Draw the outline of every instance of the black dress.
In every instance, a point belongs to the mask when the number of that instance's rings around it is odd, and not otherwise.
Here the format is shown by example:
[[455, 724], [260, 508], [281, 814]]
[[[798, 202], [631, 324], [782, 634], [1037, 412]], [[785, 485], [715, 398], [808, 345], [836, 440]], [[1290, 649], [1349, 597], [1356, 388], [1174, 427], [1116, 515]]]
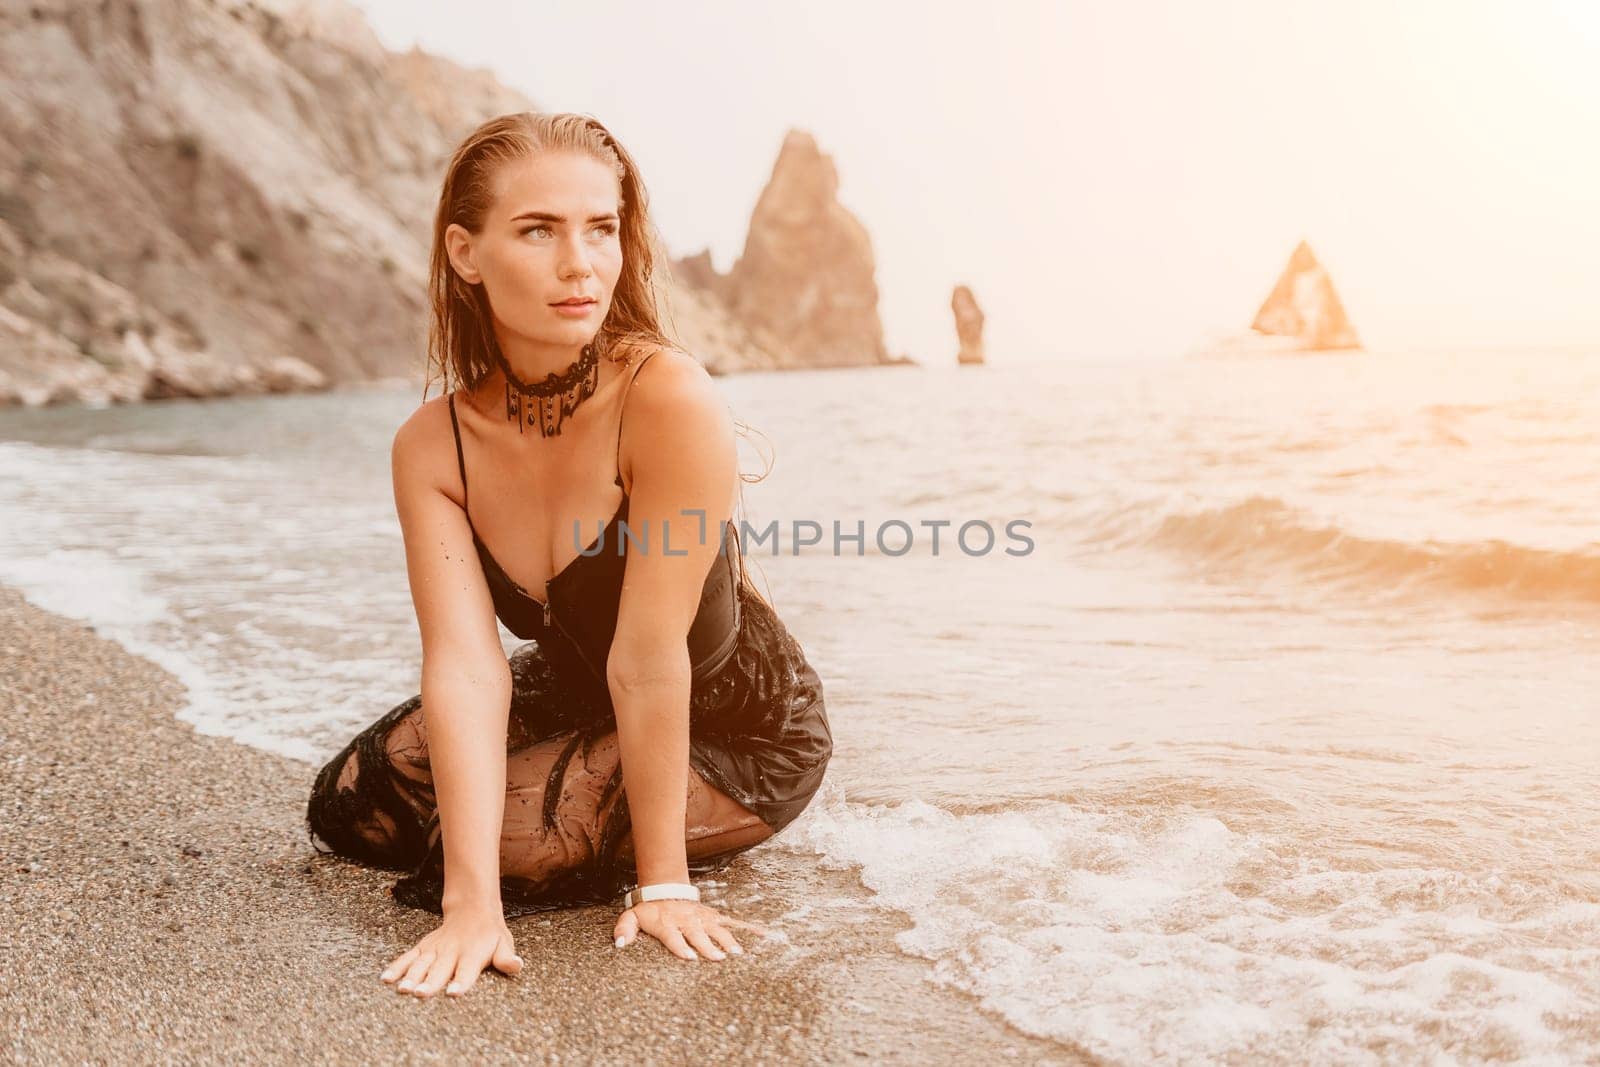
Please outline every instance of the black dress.
[[[507, 733], [507, 793], [501, 843], [501, 896], [506, 915], [612, 901], [637, 879], [631, 858], [617, 853], [631, 825], [615, 733], [616, 724], [604, 668], [617, 620], [628, 539], [621, 534], [629, 503], [625, 490], [616, 513], [595, 541], [548, 582], [546, 605], [511, 580], [473, 529], [474, 541], [499, 618], [515, 636], [532, 640], [510, 655], [513, 689]], [[707, 576], [688, 640], [691, 663], [689, 764], [701, 776], [779, 832], [799, 815], [820, 787], [833, 748], [820, 679], [771, 606], [744, 579], [739, 539], [731, 521], [722, 523], [722, 547]], [[397, 705], [359, 733], [316, 775], [306, 820], [313, 846], [370, 865], [407, 872], [391, 889], [402, 904], [439, 913], [443, 888], [443, 850], [428, 761], [420, 693]], [[688, 856], [691, 876], [717, 871], [755, 842]], [[452, 393], [448, 399], [466, 504], [466, 467]]]

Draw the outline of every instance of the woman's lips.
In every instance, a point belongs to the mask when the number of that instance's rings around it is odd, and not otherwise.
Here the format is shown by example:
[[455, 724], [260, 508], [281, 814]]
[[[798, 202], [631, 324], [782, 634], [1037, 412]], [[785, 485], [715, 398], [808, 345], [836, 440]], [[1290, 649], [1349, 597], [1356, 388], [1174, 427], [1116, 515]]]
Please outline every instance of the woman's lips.
[[560, 303], [551, 305], [558, 313], [568, 317], [582, 317], [586, 315], [596, 306], [596, 302], [591, 300], [581, 303]]

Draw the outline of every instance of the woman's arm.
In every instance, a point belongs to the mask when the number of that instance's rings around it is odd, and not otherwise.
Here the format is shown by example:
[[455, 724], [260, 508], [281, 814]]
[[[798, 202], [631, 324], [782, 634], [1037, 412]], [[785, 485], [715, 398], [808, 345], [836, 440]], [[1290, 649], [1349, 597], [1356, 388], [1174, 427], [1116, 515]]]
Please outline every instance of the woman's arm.
[[[499, 854], [505, 800], [507, 723], [512, 690], [510, 667], [499, 640], [492, 601], [462, 507], [446, 493], [446, 486], [460, 482], [453, 461], [441, 399], [420, 409], [396, 432], [391, 457], [395, 501], [404, 541], [409, 582], [423, 646], [421, 694], [429, 761], [444, 851], [443, 917], [464, 916], [469, 935], [462, 945], [438, 944], [430, 964], [420, 943], [411, 962], [402, 957], [384, 973], [398, 978], [400, 964], [410, 968], [401, 986], [427, 996], [454, 976], [469, 986], [495, 950], [495, 943], [483, 944], [486, 929], [504, 930], [500, 893]], [[503, 950], [510, 956], [508, 932]]]
[[617, 626], [607, 665], [607, 677], [617, 719], [620, 751], [631, 818], [635, 861], [640, 883], [687, 882], [686, 822], [691, 664], [686, 640], [705, 580], [721, 546], [720, 523], [729, 518], [738, 469], [732, 416], [708, 373], [691, 357], [668, 349], [646, 364], [630, 387], [624, 445], [634, 475], [627, 524], [645, 538], [629, 544]]

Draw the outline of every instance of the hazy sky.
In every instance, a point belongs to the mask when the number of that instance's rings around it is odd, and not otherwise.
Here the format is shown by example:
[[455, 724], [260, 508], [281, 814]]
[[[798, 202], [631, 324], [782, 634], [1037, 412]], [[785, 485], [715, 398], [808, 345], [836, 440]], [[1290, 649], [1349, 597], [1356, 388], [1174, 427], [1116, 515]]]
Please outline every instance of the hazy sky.
[[1165, 354], [1186, 347], [1206, 327], [1246, 327], [1299, 238], [1311, 241], [1369, 348], [1600, 343], [1600, 3], [1587, 0], [1296, 3], [1288, 0], [940, 3], [544, 3], [455, 0], [446, 11], [433, 0], [359, 0], [390, 48], [420, 47], [494, 72], [547, 109], [591, 112], [613, 129], [639, 161], [665, 238], [675, 256], [708, 247], [721, 270], [741, 252], [749, 215], [789, 127], [810, 130], [841, 173], [840, 198], [872, 234], [888, 349], [924, 360], [953, 360], [952, 285], [971, 284], [986, 315], [990, 360]]

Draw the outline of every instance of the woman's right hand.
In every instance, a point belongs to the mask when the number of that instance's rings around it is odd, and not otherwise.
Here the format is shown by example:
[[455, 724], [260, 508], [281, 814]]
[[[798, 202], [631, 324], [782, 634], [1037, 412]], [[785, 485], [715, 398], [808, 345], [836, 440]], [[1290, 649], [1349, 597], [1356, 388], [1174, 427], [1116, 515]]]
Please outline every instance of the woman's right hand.
[[381, 975], [382, 981], [396, 983], [397, 991], [427, 998], [443, 988], [448, 995], [457, 996], [467, 993], [487, 964], [511, 977], [521, 972], [523, 960], [515, 952], [513, 939], [498, 905], [484, 905], [446, 910], [443, 922], [408, 951], [394, 960]]

